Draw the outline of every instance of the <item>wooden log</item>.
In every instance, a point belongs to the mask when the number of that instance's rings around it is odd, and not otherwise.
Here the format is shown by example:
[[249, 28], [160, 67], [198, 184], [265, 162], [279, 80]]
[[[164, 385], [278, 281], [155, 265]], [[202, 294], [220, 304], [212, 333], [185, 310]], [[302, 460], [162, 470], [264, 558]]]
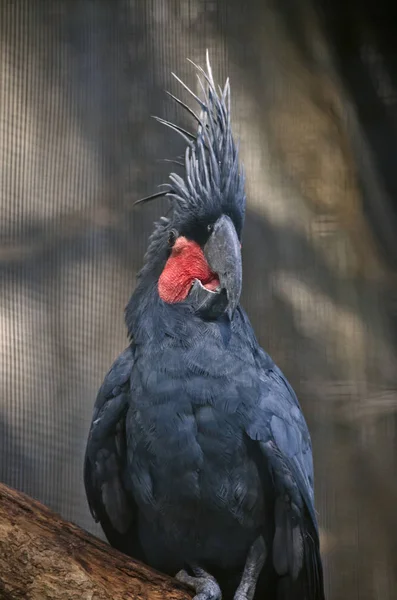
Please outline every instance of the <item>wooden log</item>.
[[153, 600], [188, 600], [193, 596], [184, 585], [129, 558], [75, 525], [66, 521], [35, 500], [0, 483], [0, 599], [11, 600]]

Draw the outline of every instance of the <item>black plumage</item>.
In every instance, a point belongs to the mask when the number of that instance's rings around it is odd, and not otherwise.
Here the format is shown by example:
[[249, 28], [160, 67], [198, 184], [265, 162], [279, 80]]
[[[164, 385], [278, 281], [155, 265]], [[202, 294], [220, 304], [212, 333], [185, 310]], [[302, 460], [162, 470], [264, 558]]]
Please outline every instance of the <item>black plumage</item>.
[[[312, 451], [309, 433], [296, 396], [281, 371], [259, 346], [247, 316], [239, 304], [241, 285], [240, 243], [245, 211], [244, 178], [230, 128], [230, 83], [217, 93], [207, 57], [207, 72], [197, 68], [202, 77], [203, 101], [193, 94], [201, 109], [200, 116], [188, 109], [199, 125], [195, 137], [176, 127], [188, 142], [185, 158], [185, 178], [173, 174], [165, 194], [172, 200], [172, 215], [157, 222], [134, 293], [126, 308], [126, 322], [131, 343], [113, 364], [98, 394], [87, 446], [84, 477], [88, 500], [94, 518], [100, 522], [111, 545], [171, 575], [185, 569], [180, 578], [190, 582], [196, 576], [196, 591], [205, 593], [200, 598], [217, 598], [219, 591], [213, 575], [227, 598], [246, 599], [322, 600], [324, 596], [317, 521], [314, 508]], [[220, 281], [217, 289], [209, 289], [195, 277], [190, 291], [182, 301], [168, 303], [160, 296], [159, 280], [172, 256], [175, 237], [195, 243]]]

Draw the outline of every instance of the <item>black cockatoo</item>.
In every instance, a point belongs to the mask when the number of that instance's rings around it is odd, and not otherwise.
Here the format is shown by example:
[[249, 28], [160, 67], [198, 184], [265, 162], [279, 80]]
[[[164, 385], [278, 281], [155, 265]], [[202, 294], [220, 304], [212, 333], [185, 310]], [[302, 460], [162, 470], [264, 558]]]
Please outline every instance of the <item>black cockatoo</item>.
[[174, 99], [188, 110], [198, 124], [196, 136], [164, 120], [187, 140], [183, 178], [172, 173], [166, 190], [143, 200], [165, 195], [172, 200], [170, 218], [160, 218], [151, 237], [143, 267], [125, 313], [130, 344], [113, 364], [98, 393], [86, 450], [84, 480], [89, 505], [95, 519], [99, 521], [111, 545], [131, 556], [184, 581], [195, 590], [197, 600], [218, 600], [222, 597], [237, 600], [267, 599], [324, 600], [318, 528], [314, 506], [312, 449], [308, 429], [295, 394], [281, 371], [260, 347], [247, 316], [239, 303], [242, 283], [241, 239], [246, 203], [243, 174], [230, 124], [230, 89], [228, 80], [223, 90], [216, 88], [207, 55], [207, 71], [196, 66], [203, 93], [201, 100], [177, 78], [201, 108], [198, 115], [179, 99]]

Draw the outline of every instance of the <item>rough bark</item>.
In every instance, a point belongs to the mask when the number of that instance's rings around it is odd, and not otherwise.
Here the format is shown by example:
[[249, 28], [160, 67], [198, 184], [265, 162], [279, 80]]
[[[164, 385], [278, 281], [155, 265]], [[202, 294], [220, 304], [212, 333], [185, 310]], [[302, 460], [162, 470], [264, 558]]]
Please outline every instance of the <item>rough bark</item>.
[[183, 585], [125, 556], [73, 524], [67, 522], [38, 502], [0, 483], [0, 598], [8, 600], [22, 599], [27, 600], [132, 600], [188, 600], [192, 597]]

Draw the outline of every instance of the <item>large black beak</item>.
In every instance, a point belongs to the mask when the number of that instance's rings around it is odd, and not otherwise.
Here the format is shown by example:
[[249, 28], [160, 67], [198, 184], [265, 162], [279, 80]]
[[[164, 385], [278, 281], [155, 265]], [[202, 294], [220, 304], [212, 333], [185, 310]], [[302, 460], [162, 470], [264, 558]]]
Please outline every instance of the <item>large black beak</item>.
[[227, 296], [228, 312], [231, 318], [240, 300], [242, 284], [242, 270], [241, 247], [233, 222], [228, 216], [224, 215], [216, 221], [211, 234], [203, 249], [207, 261], [211, 269], [218, 275], [221, 288], [225, 290]]

